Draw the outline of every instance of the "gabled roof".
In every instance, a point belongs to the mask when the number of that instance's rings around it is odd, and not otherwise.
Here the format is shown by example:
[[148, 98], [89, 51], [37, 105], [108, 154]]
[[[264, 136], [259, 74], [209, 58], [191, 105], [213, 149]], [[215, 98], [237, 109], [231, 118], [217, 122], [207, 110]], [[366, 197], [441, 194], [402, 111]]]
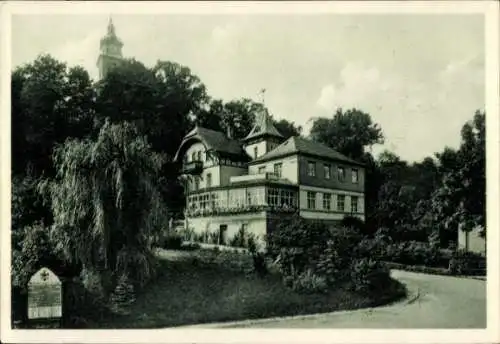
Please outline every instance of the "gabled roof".
[[261, 137], [269, 137], [269, 136], [278, 138], [282, 139], [283, 137], [276, 128], [273, 123], [269, 115], [265, 109], [263, 112], [259, 113], [257, 118], [256, 123], [250, 132], [242, 141], [247, 141]]
[[303, 138], [299, 136], [290, 137], [290, 138], [271, 151], [252, 161], [251, 164], [263, 162], [294, 154], [301, 154], [338, 161], [342, 161], [347, 163], [359, 165], [363, 166], [363, 164], [352, 159], [351, 159], [327, 146], [320, 143]]
[[180, 156], [184, 154], [188, 141], [197, 140], [201, 141], [205, 145], [207, 150], [215, 151], [223, 155], [228, 155], [245, 161], [250, 160], [250, 158], [241, 145], [239, 141], [229, 138], [221, 132], [197, 126], [185, 136], [178, 150], [174, 159], [177, 161]]

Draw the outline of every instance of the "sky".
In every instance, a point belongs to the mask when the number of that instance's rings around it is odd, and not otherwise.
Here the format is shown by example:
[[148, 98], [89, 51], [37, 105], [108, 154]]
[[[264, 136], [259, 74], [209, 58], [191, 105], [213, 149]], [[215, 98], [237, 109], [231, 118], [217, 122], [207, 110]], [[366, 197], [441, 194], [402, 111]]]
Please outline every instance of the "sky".
[[[124, 44], [123, 53], [152, 67], [157, 60], [174, 61], [186, 66], [206, 84], [209, 96], [227, 101], [245, 97], [260, 101], [259, 90], [266, 88], [265, 103], [275, 118], [284, 118], [304, 127], [306, 134], [314, 117], [330, 117], [338, 107], [346, 109], [354, 107], [370, 114], [374, 122], [379, 124], [385, 136], [385, 144], [373, 148], [376, 154], [387, 148], [409, 161], [418, 161], [441, 150], [446, 146], [457, 147], [460, 141], [460, 130], [463, 124], [472, 118], [475, 111], [485, 107], [485, 44], [483, 15], [466, 14], [337, 14], [199, 15], [191, 14], [125, 15], [111, 13], [117, 34]], [[47, 53], [71, 66], [80, 65], [87, 69], [93, 78], [97, 78], [96, 62], [99, 52], [99, 40], [106, 32], [109, 14], [58, 15], [13, 15], [12, 20], [12, 67], [31, 62], [40, 54]]]

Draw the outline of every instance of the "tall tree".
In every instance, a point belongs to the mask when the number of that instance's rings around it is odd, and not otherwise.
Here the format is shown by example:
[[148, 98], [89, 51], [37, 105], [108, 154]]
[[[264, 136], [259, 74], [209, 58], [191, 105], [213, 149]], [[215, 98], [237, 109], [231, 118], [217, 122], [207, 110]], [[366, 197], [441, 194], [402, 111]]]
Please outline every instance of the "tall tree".
[[83, 137], [90, 134], [92, 128], [93, 112], [93, 94], [91, 81], [87, 72], [80, 67], [67, 68], [66, 64], [60, 62], [48, 55], [41, 55], [32, 63], [16, 68], [12, 74], [12, 165], [13, 173], [29, 173], [36, 177], [44, 174], [50, 176], [53, 172], [51, 157], [54, 144], [63, 142], [69, 137]]
[[340, 107], [335, 113], [332, 118], [318, 118], [314, 120], [310, 133], [311, 138], [315, 140], [323, 143], [335, 149], [341, 153], [354, 159], [361, 159], [365, 153], [365, 149], [374, 145], [383, 143], [384, 139], [382, 131], [378, 124], [373, 123], [369, 114], [356, 109], [351, 109], [344, 112]]
[[278, 121], [275, 120], [273, 121], [276, 128], [285, 138], [288, 138], [294, 136], [300, 136], [302, 132], [302, 128], [301, 126], [297, 126], [294, 122], [287, 121], [286, 119], [282, 119]]
[[86, 271], [108, 271], [116, 276], [128, 274], [140, 284], [145, 283], [151, 275], [154, 266], [149, 241], [150, 234], [159, 225], [156, 221], [162, 208], [156, 184], [163, 158], [151, 150], [149, 145], [132, 124], [125, 123], [115, 124], [106, 121], [95, 140], [70, 140], [55, 150], [55, 165], [57, 169], [56, 181], [46, 183], [40, 187], [50, 196], [54, 222], [51, 236], [56, 244], [56, 248], [70, 262], [81, 264]]
[[114, 123], [129, 121], [135, 125], [141, 134], [146, 136], [154, 151], [165, 155], [166, 159], [163, 164], [160, 182], [164, 201], [174, 210], [179, 210], [183, 203], [182, 188], [177, 179], [179, 166], [173, 162], [173, 158], [182, 139], [191, 126], [192, 119], [207, 107], [208, 99], [205, 87], [198, 77], [192, 74], [189, 68], [172, 62], [159, 61], [151, 70], [135, 60], [128, 60], [119, 67], [113, 69], [98, 86], [97, 109], [101, 122], [108, 118]]
[[[242, 139], [250, 132], [254, 124], [258, 112], [265, 110], [264, 104], [248, 99], [244, 98], [239, 100], [235, 100], [225, 103], [221, 100], [217, 99], [211, 101], [208, 109], [199, 113], [195, 121], [197, 125], [214, 130], [229, 133], [236, 139]], [[287, 138], [292, 136], [296, 136], [300, 135], [302, 131], [302, 127], [284, 119], [278, 120], [272, 119], [275, 126], [282, 135]]]
[[434, 210], [438, 217], [444, 220], [443, 232], [450, 232], [449, 236], [456, 235], [458, 229], [466, 231], [470, 231], [479, 226], [485, 229], [486, 215], [486, 182], [485, 159], [485, 113], [477, 111], [472, 120], [465, 123], [461, 131], [461, 143], [459, 149], [455, 151], [448, 149], [438, 156], [440, 161], [439, 169], [442, 174], [442, 184], [433, 195]]
[[230, 101], [224, 104], [224, 110], [221, 116], [221, 123], [222, 129], [226, 132], [230, 132], [232, 137], [235, 139], [242, 139], [248, 135], [254, 124], [258, 113], [265, 111], [264, 105], [247, 98]]
[[318, 141], [354, 159], [358, 160], [366, 164], [365, 191], [365, 205], [367, 224], [368, 229], [374, 233], [377, 229], [375, 218], [376, 205], [378, 197], [379, 190], [383, 182], [383, 176], [379, 169], [378, 163], [373, 157], [371, 153], [365, 150], [375, 144], [383, 143], [384, 137], [381, 129], [378, 124], [373, 123], [370, 115], [361, 111], [356, 109], [352, 109], [345, 111], [341, 109], [337, 109], [332, 118], [316, 118], [313, 122], [310, 133], [310, 137], [314, 140]]

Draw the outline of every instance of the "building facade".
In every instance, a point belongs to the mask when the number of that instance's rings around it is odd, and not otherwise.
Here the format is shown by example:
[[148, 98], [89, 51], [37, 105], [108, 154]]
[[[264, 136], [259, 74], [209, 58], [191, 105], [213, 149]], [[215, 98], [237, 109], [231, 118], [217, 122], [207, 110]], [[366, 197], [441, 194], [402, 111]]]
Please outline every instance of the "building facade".
[[240, 141], [234, 140], [223, 133], [200, 127], [196, 127], [186, 135], [177, 152], [175, 159], [183, 162], [182, 177], [185, 183], [186, 197], [185, 218], [187, 227], [198, 233], [208, 232], [215, 233], [219, 238], [219, 244], [225, 244], [241, 229], [263, 239], [268, 230], [271, 220], [296, 213], [307, 219], [335, 222], [341, 221], [345, 216], [354, 216], [364, 220], [364, 196], [365, 170], [363, 165], [319, 143], [300, 137], [284, 138], [273, 125], [270, 117], [266, 112], [258, 115], [255, 125], [247, 137]]

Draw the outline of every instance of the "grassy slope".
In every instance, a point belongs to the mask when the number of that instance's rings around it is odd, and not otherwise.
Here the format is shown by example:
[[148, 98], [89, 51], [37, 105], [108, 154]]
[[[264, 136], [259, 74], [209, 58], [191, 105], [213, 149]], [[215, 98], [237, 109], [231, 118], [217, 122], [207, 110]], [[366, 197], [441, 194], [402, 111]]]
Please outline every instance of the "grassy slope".
[[349, 291], [338, 289], [326, 294], [306, 295], [298, 294], [283, 286], [279, 277], [271, 275], [260, 279], [256, 275], [225, 268], [215, 263], [206, 263], [203, 259], [194, 261], [188, 257], [170, 257], [162, 256], [161, 261], [163, 272], [157, 281], [150, 286], [139, 296], [129, 315], [115, 316], [98, 324], [102, 328], [157, 328], [191, 324], [262, 318], [278, 316], [306, 314], [364, 307], [371, 306], [378, 302], [366, 296], [357, 295]]

